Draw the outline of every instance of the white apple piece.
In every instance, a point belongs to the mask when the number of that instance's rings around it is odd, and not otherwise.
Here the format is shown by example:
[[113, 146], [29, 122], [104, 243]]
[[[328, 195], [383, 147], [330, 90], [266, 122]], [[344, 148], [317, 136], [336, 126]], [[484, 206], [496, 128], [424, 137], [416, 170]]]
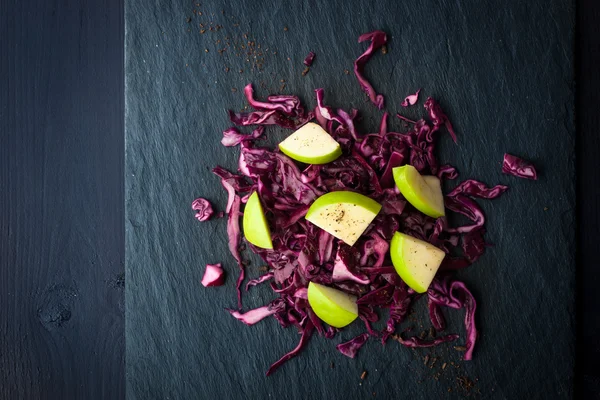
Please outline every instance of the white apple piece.
[[311, 122], [309, 122], [297, 130], [283, 141], [279, 145], [279, 149], [285, 154], [291, 158], [298, 161], [309, 164], [325, 164], [333, 161], [339, 157], [342, 153], [340, 145], [319, 125]]
[[319, 197], [311, 206], [308, 211], [305, 218], [322, 229], [351, 246], [355, 243], [362, 234], [377, 215], [381, 208], [380, 204], [368, 197], [358, 193], [347, 191], [337, 191], [328, 193]]
[[393, 265], [401, 278], [406, 284], [418, 293], [422, 293], [426, 292], [437, 272], [446, 254], [444, 251], [424, 241], [405, 234], [400, 232], [396, 232], [393, 237], [390, 244], [390, 253]]

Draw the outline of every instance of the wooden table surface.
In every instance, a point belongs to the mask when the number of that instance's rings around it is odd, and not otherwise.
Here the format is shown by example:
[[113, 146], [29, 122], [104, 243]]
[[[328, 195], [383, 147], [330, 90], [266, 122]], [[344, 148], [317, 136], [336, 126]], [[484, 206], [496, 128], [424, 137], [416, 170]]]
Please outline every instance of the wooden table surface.
[[[123, 173], [124, 147], [123, 0], [101, 0], [90, 2], [66, 1], [62, 2], [5, 0], [0, 3], [0, 382], [0, 399], [116, 399], [125, 397], [124, 280], [124, 208]], [[600, 149], [598, 103], [600, 52], [600, 3], [594, 0], [580, 0], [578, 6], [578, 44], [577, 83], [579, 260], [577, 398], [593, 398], [600, 393], [600, 345], [596, 335], [600, 331], [599, 256], [596, 250], [599, 237], [598, 195], [600, 184], [597, 156]]]
[[125, 397], [124, 340], [124, 201], [123, 179], [124, 147], [123, 2], [107, 0], [89, 1], [9, 1], [0, 2], [0, 177], [0, 399], [116, 399]]

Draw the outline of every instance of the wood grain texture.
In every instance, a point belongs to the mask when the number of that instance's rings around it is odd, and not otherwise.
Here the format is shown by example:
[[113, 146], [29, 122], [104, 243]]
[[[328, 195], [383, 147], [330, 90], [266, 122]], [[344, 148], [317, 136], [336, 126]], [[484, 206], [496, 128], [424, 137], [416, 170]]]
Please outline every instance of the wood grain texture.
[[598, 154], [600, 147], [598, 103], [600, 105], [600, 71], [598, 67], [600, 63], [600, 2], [593, 0], [581, 0], [578, 9], [578, 47], [577, 83], [578, 177], [578, 236], [579, 250], [578, 261], [580, 274], [578, 303], [579, 313], [577, 375], [576, 398], [600, 399], [600, 342], [597, 337], [600, 330], [600, 297], [598, 290], [600, 283], [600, 257], [597, 250], [600, 239], [600, 173], [598, 167]]
[[123, 5], [121, 1], [10, 1], [0, 2], [0, 197], [0, 399], [116, 399], [124, 397], [124, 319], [123, 240]]

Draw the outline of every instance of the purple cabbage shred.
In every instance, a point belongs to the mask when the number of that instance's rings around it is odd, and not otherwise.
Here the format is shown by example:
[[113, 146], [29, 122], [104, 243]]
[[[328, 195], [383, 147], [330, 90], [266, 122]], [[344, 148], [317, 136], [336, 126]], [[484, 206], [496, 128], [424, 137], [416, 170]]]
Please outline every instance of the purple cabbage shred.
[[203, 198], [198, 198], [193, 201], [191, 206], [192, 210], [196, 211], [195, 218], [199, 221], [206, 221], [210, 219], [214, 213], [213, 209], [209, 201]]
[[305, 58], [303, 62], [307, 67], [309, 67], [311, 66], [313, 62], [315, 57], [315, 53], [311, 51], [310, 51]]
[[408, 107], [416, 104], [418, 100], [419, 94], [421, 90], [422, 89], [418, 89], [415, 93], [406, 97], [401, 104], [402, 107]]
[[364, 333], [360, 335], [347, 342], [342, 343], [336, 346], [337, 350], [344, 355], [350, 358], [355, 358], [358, 351], [366, 342], [370, 334]]
[[522, 178], [534, 180], [537, 180], [537, 172], [535, 168], [532, 163], [528, 161], [509, 154], [505, 152], [503, 160], [502, 171], [505, 174], [511, 175]]
[[358, 58], [354, 61], [354, 72], [358, 80], [361, 87], [367, 94], [372, 103], [377, 106], [378, 109], [383, 109], [384, 105], [384, 98], [382, 94], [377, 94], [373, 87], [364, 75], [364, 68], [369, 59], [371, 58], [374, 52], [385, 45], [387, 41], [387, 35], [381, 31], [376, 31], [364, 34], [359, 37], [358, 42], [361, 43], [367, 41], [371, 42], [366, 51]]

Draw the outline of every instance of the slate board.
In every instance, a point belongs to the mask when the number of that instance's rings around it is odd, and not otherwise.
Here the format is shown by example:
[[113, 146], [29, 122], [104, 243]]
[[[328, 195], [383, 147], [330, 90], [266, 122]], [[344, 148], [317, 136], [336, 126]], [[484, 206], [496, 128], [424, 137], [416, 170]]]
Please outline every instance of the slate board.
[[[574, 349], [574, 229], [573, 4], [567, 1], [489, 1], [485, 7], [474, 1], [381, 1], [273, 2], [213, 2], [209, 5], [180, 1], [152, 3], [131, 0], [126, 3], [126, 303], [127, 395], [133, 399], [168, 398], [345, 398], [456, 398], [471, 395], [487, 398], [569, 398], [573, 387]], [[366, 102], [351, 71], [353, 61], [366, 46], [356, 43], [359, 34], [376, 29], [385, 30], [390, 38], [387, 55], [377, 54], [366, 69], [376, 89], [385, 94], [387, 110], [395, 112], [404, 96], [422, 87], [422, 95], [437, 97], [450, 116], [459, 135], [458, 146], [444, 137], [439, 158], [458, 167], [462, 178], [474, 177], [487, 182], [508, 184], [511, 190], [495, 201], [482, 202], [489, 221], [487, 239], [494, 244], [478, 262], [459, 276], [470, 285], [478, 301], [477, 321], [481, 331], [474, 360], [465, 364], [451, 347], [413, 352], [392, 342], [384, 346], [372, 339], [353, 361], [337, 353], [334, 345], [363, 331], [358, 323], [332, 341], [315, 337], [305, 351], [268, 378], [263, 375], [270, 364], [297, 344], [298, 336], [292, 329], [284, 330], [272, 319], [247, 328], [222, 309], [235, 306], [236, 267], [227, 249], [225, 219], [197, 223], [189, 206], [194, 197], [205, 196], [222, 210], [226, 197], [217, 178], [209, 172], [216, 163], [235, 171], [238, 151], [220, 146], [221, 131], [230, 126], [225, 109], [241, 109], [245, 104], [241, 90], [246, 83], [253, 82], [259, 98], [280, 90], [281, 79], [286, 80], [283, 92], [299, 94], [308, 106], [314, 106], [313, 88], [325, 87], [327, 104], [347, 109], [360, 108], [364, 130], [375, 130], [382, 113]], [[541, 171], [537, 183], [501, 175], [500, 169], [504, 151], [532, 159]], [[199, 283], [206, 263], [222, 262], [229, 275], [225, 287], [205, 289]], [[262, 47], [264, 62], [236, 53], [234, 45], [220, 54], [227, 37], [239, 47], [249, 40]], [[272, 298], [269, 288], [259, 286], [244, 296], [245, 308], [262, 305]], [[311, 50], [318, 54], [312, 70], [302, 77], [302, 59]], [[448, 361], [447, 368], [424, 366], [424, 355]], [[450, 330], [462, 333], [461, 313], [453, 313]], [[456, 382], [463, 375], [476, 383], [468, 392]], [[285, 136], [281, 129], [269, 130], [273, 142]], [[256, 262], [248, 274], [257, 277]], [[360, 375], [366, 370], [369, 376], [361, 382]], [[422, 303], [416, 312], [424, 317]], [[419, 116], [421, 108], [408, 112]]]

